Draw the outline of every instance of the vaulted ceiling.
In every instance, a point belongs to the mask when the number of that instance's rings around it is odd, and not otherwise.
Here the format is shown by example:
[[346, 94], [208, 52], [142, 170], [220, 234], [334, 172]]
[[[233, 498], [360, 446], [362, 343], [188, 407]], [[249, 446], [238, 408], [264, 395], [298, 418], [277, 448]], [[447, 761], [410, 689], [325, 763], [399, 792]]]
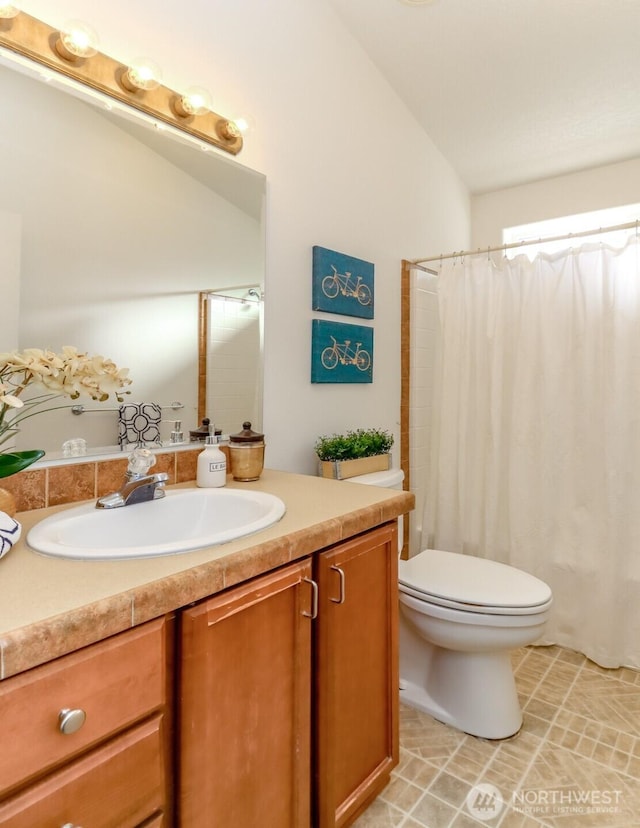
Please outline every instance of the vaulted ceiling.
[[329, 0], [341, 19], [473, 193], [480, 193], [640, 156], [640, 0], [428, 0], [419, 4], [411, 0]]

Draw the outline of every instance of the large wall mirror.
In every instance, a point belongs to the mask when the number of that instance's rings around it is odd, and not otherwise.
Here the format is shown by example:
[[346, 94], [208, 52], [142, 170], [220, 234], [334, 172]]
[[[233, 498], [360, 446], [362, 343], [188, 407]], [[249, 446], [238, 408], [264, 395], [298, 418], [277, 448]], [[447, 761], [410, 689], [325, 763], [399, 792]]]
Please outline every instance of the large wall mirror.
[[[133, 383], [128, 400], [163, 405], [162, 435], [168, 439], [173, 419], [180, 419], [185, 433], [198, 426], [198, 323], [202, 291], [238, 297], [253, 287], [264, 296], [265, 177], [171, 129], [158, 129], [152, 122], [123, 105], [83, 94], [61, 76], [45, 81], [40, 72], [0, 56], [0, 95], [3, 102], [3, 128], [0, 132], [0, 156], [3, 170], [0, 196], [0, 264], [4, 296], [12, 305], [3, 309], [6, 322], [0, 329], [0, 351], [38, 346], [58, 351], [64, 344], [111, 358], [119, 367], [128, 367]], [[43, 448], [51, 457], [71, 438], [85, 438], [91, 454], [97, 448], [117, 446], [117, 400], [99, 404], [88, 399], [83, 415], [74, 415], [69, 408], [43, 414], [23, 423], [17, 449]], [[244, 352], [244, 360], [255, 359], [256, 371], [246, 372], [255, 388], [261, 389], [260, 336], [254, 353]], [[232, 374], [233, 365], [216, 364], [217, 353], [208, 353], [208, 363]], [[260, 427], [261, 398], [251, 412]], [[240, 423], [219, 423], [224, 429], [241, 428]], [[178, 412], [170, 407], [175, 401], [183, 406]], [[205, 412], [216, 423], [216, 410]]]

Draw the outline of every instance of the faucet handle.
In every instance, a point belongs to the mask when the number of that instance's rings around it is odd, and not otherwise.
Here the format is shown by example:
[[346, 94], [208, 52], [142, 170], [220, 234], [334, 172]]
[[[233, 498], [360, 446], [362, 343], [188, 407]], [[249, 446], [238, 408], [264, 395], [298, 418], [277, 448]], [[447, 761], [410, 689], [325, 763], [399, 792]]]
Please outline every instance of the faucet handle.
[[140, 448], [136, 448], [129, 457], [127, 472], [128, 477], [138, 477], [147, 475], [150, 469], [156, 462], [156, 456], [148, 449]]

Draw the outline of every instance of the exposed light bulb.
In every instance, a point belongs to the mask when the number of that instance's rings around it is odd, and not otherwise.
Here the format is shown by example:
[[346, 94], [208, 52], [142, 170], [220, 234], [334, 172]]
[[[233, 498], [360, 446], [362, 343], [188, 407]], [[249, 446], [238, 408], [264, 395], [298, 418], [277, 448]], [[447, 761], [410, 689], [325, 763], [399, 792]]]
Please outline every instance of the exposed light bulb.
[[236, 122], [228, 120], [220, 121], [216, 128], [219, 135], [224, 139], [230, 141], [235, 141], [241, 137], [241, 132]]
[[14, 4], [8, 0], [0, 0], [0, 19], [10, 19], [16, 17], [20, 13], [20, 9]]
[[220, 137], [227, 141], [237, 141], [242, 138], [255, 127], [254, 119], [249, 116], [239, 116], [232, 119], [220, 121], [215, 128]]
[[234, 122], [239, 131], [244, 135], [254, 130], [255, 128], [255, 123], [254, 119], [250, 116], [245, 115], [233, 119]]
[[55, 44], [55, 49], [59, 56], [68, 61], [74, 61], [80, 58], [87, 58], [96, 54], [98, 50], [98, 37], [95, 31], [88, 25], [80, 21], [69, 21], [60, 32], [59, 37]]
[[129, 91], [134, 92], [140, 90], [145, 91], [155, 89], [160, 85], [162, 77], [162, 72], [160, 66], [149, 58], [137, 58], [130, 63], [128, 68], [122, 76], [121, 81], [122, 85]]
[[183, 117], [188, 117], [194, 115], [202, 115], [211, 110], [212, 104], [211, 94], [206, 89], [199, 87], [189, 87], [184, 93], [175, 103], [177, 113]]

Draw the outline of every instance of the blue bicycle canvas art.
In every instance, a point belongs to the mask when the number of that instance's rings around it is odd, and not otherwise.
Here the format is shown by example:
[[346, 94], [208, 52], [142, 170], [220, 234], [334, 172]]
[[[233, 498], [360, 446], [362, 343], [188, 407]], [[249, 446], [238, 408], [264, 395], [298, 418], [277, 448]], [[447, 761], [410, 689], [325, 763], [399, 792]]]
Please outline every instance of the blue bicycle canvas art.
[[313, 246], [312, 282], [313, 296], [312, 310], [322, 311], [370, 319], [374, 319], [374, 265], [363, 260], [318, 246]]
[[312, 358], [311, 379], [312, 383], [371, 383], [373, 379], [373, 329], [363, 326], [319, 320], [312, 320]]

